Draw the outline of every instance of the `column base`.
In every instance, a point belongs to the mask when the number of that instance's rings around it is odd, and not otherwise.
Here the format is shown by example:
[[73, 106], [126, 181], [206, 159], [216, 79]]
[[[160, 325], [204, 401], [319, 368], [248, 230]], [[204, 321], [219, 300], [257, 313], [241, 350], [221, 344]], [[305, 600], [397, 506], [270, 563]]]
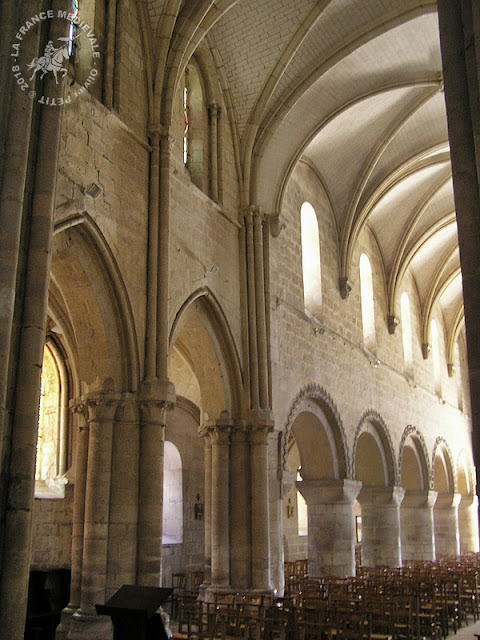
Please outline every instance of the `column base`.
[[66, 640], [68, 632], [70, 631], [72, 618], [78, 608], [69, 604], [69, 605], [62, 610], [60, 622], [56, 629], [55, 634], [55, 640]]
[[70, 630], [66, 636], [68, 640], [113, 640], [114, 636], [114, 630], [110, 616], [101, 616], [95, 613], [79, 610], [72, 615], [70, 626]]

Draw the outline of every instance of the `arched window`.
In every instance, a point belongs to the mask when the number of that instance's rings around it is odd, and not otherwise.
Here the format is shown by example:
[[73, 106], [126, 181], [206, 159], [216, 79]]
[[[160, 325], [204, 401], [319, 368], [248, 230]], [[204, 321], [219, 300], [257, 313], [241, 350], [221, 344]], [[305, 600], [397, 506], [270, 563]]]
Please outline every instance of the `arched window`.
[[405, 369], [408, 374], [413, 374], [413, 363], [412, 340], [412, 335], [411, 312], [409, 298], [407, 292], [404, 291], [401, 296], [401, 324], [403, 347]]
[[[307, 504], [304, 498], [301, 493], [297, 489], [297, 512], [298, 536], [304, 536], [308, 535], [308, 509]], [[299, 471], [297, 471], [297, 481], [303, 481]]]
[[436, 321], [432, 319], [431, 324], [431, 332], [432, 352], [433, 370], [434, 384], [435, 392], [440, 395], [441, 393], [441, 378], [440, 355], [440, 342], [438, 326]]
[[367, 349], [372, 350], [375, 348], [376, 344], [375, 318], [373, 281], [372, 272], [370, 261], [366, 254], [360, 255], [360, 278], [361, 300], [362, 321], [364, 345]]
[[44, 349], [42, 368], [37, 443], [35, 477], [35, 498], [64, 498], [65, 477], [67, 458], [67, 432], [68, 380], [63, 355], [58, 346], [53, 340], [47, 340]]
[[221, 203], [223, 198], [223, 139], [222, 110], [220, 104], [221, 92], [212, 79], [209, 69], [208, 53], [204, 50], [192, 57], [187, 66], [185, 71], [182, 89], [183, 143], [183, 163], [189, 174], [191, 181], [214, 201]]
[[184, 163], [189, 172], [192, 182], [199, 188], [206, 192], [208, 188], [208, 115], [204, 94], [203, 82], [197, 64], [192, 60], [188, 65], [185, 72], [183, 92], [183, 116], [184, 120], [183, 151]]
[[71, 14], [72, 18], [70, 28], [69, 26], [69, 31], [68, 35], [69, 39], [68, 46], [68, 50], [69, 56], [73, 56], [75, 51], [75, 41], [77, 37], [77, 28], [75, 24], [74, 20], [78, 18], [78, 0], [72, 0], [71, 7]]
[[322, 303], [321, 273], [320, 252], [318, 224], [316, 214], [314, 209], [310, 203], [304, 202], [301, 208], [301, 235], [304, 300], [305, 308], [313, 314], [318, 315], [321, 309]]
[[459, 344], [457, 339], [454, 348], [454, 375], [456, 383], [458, 409], [463, 412], [464, 408], [463, 381], [462, 361], [461, 361]]
[[176, 446], [171, 441], [166, 441], [164, 445], [164, 476], [163, 499], [163, 544], [180, 544], [183, 540], [183, 492], [182, 463], [180, 454]]

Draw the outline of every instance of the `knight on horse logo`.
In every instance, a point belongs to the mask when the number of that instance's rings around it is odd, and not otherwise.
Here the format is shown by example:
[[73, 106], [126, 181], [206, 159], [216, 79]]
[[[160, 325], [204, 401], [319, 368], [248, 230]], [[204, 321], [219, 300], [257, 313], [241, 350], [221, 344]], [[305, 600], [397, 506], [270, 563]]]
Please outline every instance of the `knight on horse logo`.
[[41, 79], [50, 71], [54, 73], [56, 84], [58, 84], [58, 72], [61, 72], [63, 78], [67, 73], [67, 69], [63, 65], [63, 61], [69, 59], [73, 40], [69, 37], [61, 37], [57, 39], [65, 43], [61, 46], [55, 49], [52, 41], [48, 42], [45, 48], [43, 56], [33, 58], [30, 64], [26, 65], [28, 70], [34, 69], [29, 81], [32, 81], [38, 71], [41, 71]]

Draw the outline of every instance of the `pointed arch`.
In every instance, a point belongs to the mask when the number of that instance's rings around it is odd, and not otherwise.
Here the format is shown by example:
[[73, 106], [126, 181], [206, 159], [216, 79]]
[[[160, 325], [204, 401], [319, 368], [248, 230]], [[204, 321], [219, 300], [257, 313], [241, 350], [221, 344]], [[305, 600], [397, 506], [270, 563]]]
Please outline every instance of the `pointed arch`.
[[77, 374], [80, 380], [90, 383], [112, 377], [118, 390], [132, 392], [138, 389], [140, 374], [138, 347], [133, 313], [125, 284], [118, 265], [108, 244], [100, 229], [87, 212], [68, 217], [55, 225], [52, 250], [51, 287], [53, 294], [53, 315], [62, 327], [64, 318], [67, 334], [76, 341], [68, 346], [73, 351]]
[[[241, 383], [242, 379], [240, 361], [234, 339], [223, 309], [209, 288], [204, 287], [191, 294], [178, 310], [170, 332], [169, 347], [170, 354], [174, 345], [181, 344], [184, 353], [188, 353], [191, 366], [195, 368], [195, 373], [204, 392], [203, 400], [206, 400], [205, 393], [210, 394], [210, 400], [204, 401], [204, 407], [211, 418], [218, 418], [222, 410], [227, 410], [231, 418], [238, 418], [241, 412]], [[225, 406], [220, 406], [218, 402], [223, 402]]]

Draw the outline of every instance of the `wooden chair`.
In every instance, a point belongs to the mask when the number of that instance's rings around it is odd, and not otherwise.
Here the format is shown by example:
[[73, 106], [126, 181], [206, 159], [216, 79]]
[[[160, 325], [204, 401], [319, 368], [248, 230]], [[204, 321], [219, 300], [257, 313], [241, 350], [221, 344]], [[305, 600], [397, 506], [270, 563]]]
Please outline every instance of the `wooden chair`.
[[209, 628], [207, 612], [202, 602], [183, 597], [179, 597], [178, 602], [178, 631], [172, 632], [172, 637], [176, 640], [187, 640], [205, 638], [209, 636]]
[[178, 602], [179, 598], [184, 596], [186, 589], [187, 575], [184, 573], [172, 573], [172, 580], [171, 585], [173, 590], [172, 595], [172, 608], [171, 615], [174, 620], [177, 616]]

